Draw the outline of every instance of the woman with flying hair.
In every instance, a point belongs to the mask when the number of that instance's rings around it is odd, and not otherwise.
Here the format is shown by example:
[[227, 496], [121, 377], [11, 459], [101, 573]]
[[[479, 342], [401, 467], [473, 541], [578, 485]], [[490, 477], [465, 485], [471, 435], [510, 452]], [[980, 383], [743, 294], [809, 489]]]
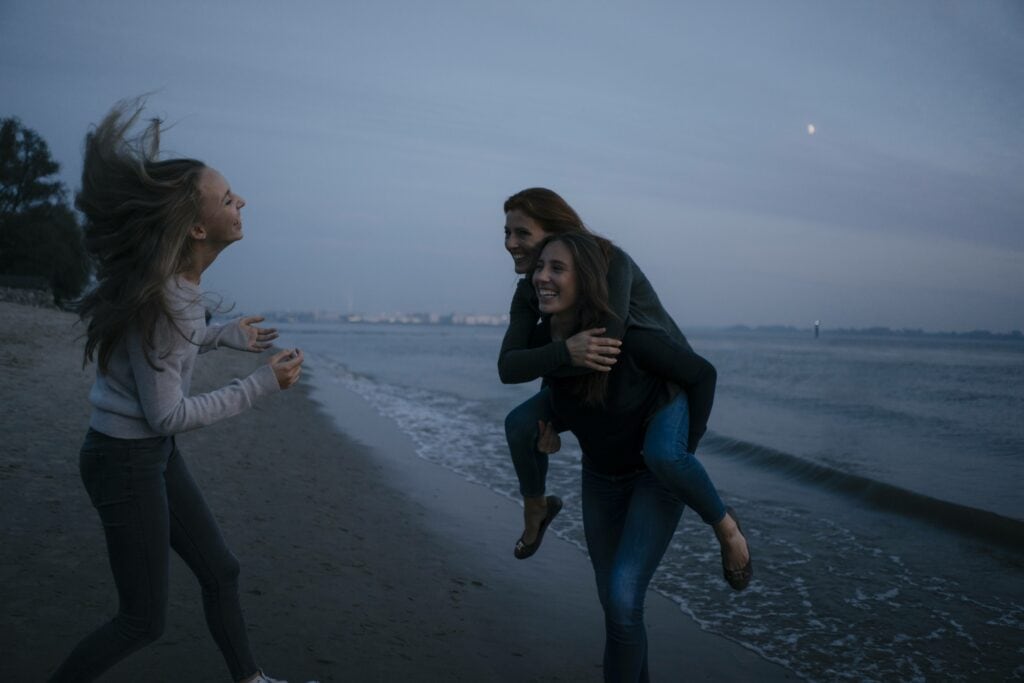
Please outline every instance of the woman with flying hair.
[[299, 378], [304, 355], [298, 350], [281, 351], [248, 376], [205, 394], [188, 394], [197, 354], [223, 347], [252, 352], [267, 350], [277, 331], [256, 326], [263, 318], [247, 317], [223, 325], [209, 326], [199, 281], [224, 248], [242, 238], [241, 210], [246, 204], [219, 172], [192, 158], [159, 159], [160, 121], [153, 119], [137, 137], [130, 134], [142, 113], [142, 100], [117, 104], [86, 137], [81, 187], [75, 205], [85, 216], [85, 245], [96, 262], [98, 282], [80, 303], [80, 317], [87, 325], [84, 360], [97, 360], [96, 378], [89, 396], [93, 411], [79, 458], [82, 480], [103, 524], [109, 561], [120, 602], [117, 615], [80, 641], [53, 675], [51, 681], [91, 681], [135, 651], [159, 638], [164, 630], [168, 598], [169, 552], [173, 549], [198, 578], [208, 627], [224, 657], [233, 681], [273, 682], [258, 668], [251, 653], [238, 595], [239, 567], [175, 443], [175, 434], [202, 427], [245, 411], [260, 398], [292, 386]]
[[[625, 348], [623, 335], [631, 329], [660, 331], [661, 350], [677, 363], [685, 363], [694, 353], [682, 332], [664, 308], [649, 281], [629, 255], [608, 240], [589, 231], [574, 209], [560, 195], [546, 188], [528, 188], [513, 195], [505, 201], [505, 247], [513, 258], [516, 273], [529, 276], [540, 242], [552, 235], [588, 235], [600, 248], [606, 260], [602, 299], [607, 305], [571, 334], [536, 345], [535, 331], [542, 314], [539, 297], [529, 277], [519, 280], [510, 309], [510, 323], [502, 344], [498, 364], [500, 379], [506, 383], [521, 383], [544, 377], [544, 388], [508, 414], [505, 422], [506, 436], [524, 500], [524, 530], [514, 548], [514, 556], [523, 560], [537, 552], [547, 528], [563, 506], [558, 496], [544, 494], [549, 451], [538, 444], [558, 444], [558, 431], [565, 426], [552, 420], [549, 387], [557, 378], [576, 378], [582, 385], [602, 385]], [[752, 577], [749, 548], [732, 512], [727, 513], [699, 460], [694, 456], [703, 427], [695, 433], [694, 408], [687, 405], [687, 394], [679, 393], [646, 417], [641, 448], [644, 464], [685, 504], [691, 506], [713, 530], [720, 545], [723, 575], [732, 588], [743, 591]]]
[[[546, 376], [551, 419], [574, 433], [582, 450], [582, 512], [585, 537], [605, 618], [606, 636], [603, 664], [605, 681], [631, 683], [648, 680], [647, 647], [643, 610], [647, 587], [675, 531], [684, 506], [677, 481], [667, 481], [645, 464], [643, 451], [649, 420], [667, 405], [675, 403], [680, 389], [686, 392], [673, 415], [683, 431], [679, 457], [696, 448], [711, 410], [716, 380], [715, 369], [693, 351], [682, 352], [664, 331], [627, 326], [620, 353], [610, 371], [565, 377]], [[608, 294], [608, 243], [583, 232], [552, 234], [539, 244], [531, 280], [536, 293], [541, 320], [532, 330], [527, 344], [531, 349], [566, 340], [613, 317]], [[729, 516], [708, 477], [689, 476], [684, 494], [686, 503], [698, 509], [716, 509], [719, 517]], [[548, 453], [557, 450], [557, 432], [547, 423], [540, 428], [539, 447]]]

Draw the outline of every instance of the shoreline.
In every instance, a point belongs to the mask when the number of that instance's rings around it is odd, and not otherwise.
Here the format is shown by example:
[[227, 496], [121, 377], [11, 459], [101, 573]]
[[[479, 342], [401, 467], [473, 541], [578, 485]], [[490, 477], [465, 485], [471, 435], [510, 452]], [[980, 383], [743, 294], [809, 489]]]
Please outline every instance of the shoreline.
[[[357, 396], [304, 377], [296, 388], [271, 396], [243, 415], [179, 437], [177, 441], [242, 567], [241, 596], [257, 661], [271, 675], [291, 680], [428, 681], [599, 681], [603, 623], [588, 560], [576, 547], [550, 534], [540, 554], [522, 563], [510, 557], [521, 514], [519, 505], [417, 456], [410, 439]], [[5, 558], [0, 563], [0, 608], [7, 615], [0, 629], [0, 645], [9, 654], [0, 661], [0, 677], [15, 680], [43, 680], [75, 643], [117, 607], [99, 524], [77, 475], [77, 451], [88, 420], [92, 368], [81, 370], [81, 345], [70, 314], [0, 302], [0, 364], [6, 375], [0, 398], [10, 407], [2, 419], [6, 445], [0, 468], [0, 512], [7, 521]], [[724, 638], [704, 632], [669, 600], [651, 591], [647, 611], [652, 676], [670, 681], [682, 671], [699, 680], [797, 680], [793, 673]], [[206, 630], [195, 580], [178, 559], [172, 560], [168, 629], [157, 643], [131, 656], [102, 680], [166, 680], [227, 681], [227, 670]], [[192, 392], [198, 393], [250, 372], [263, 360], [251, 354], [222, 351], [201, 355]], [[328, 416], [321, 392], [332, 391], [330, 405], [345, 405], [342, 416]]]
[[[551, 532], [545, 538], [542, 550], [525, 562], [512, 559], [512, 544], [521, 531], [522, 506], [479, 483], [470, 482], [454, 471], [418, 456], [411, 438], [402, 432], [392, 420], [379, 414], [363, 398], [338, 384], [316, 379], [311, 398], [341, 431], [361, 443], [373, 443], [372, 451], [392, 474], [421, 484], [408, 492], [409, 499], [427, 506], [435, 516], [428, 521], [441, 532], [461, 523], [466, 535], [475, 537], [473, 548], [491, 576], [509, 584], [512, 590], [536, 592], [542, 599], [564, 601], [587, 620], [576, 625], [586, 631], [579, 635], [593, 641], [593, 650], [580, 653], [592, 659], [598, 678], [558, 678], [554, 680], [599, 680], [604, 634], [603, 614], [597, 598], [592, 569], [585, 552], [572, 543]], [[687, 678], [701, 680], [799, 680], [793, 672], [722, 636], [705, 631], [670, 598], [650, 588], [645, 609], [651, 673], [655, 680], [672, 680], [672, 673], [686, 669]], [[332, 416], [327, 405], [345, 408]], [[468, 506], [478, 516], [471, 518], [463, 514]], [[459, 497], [470, 497], [470, 505]], [[571, 622], [561, 628], [573, 628]]]

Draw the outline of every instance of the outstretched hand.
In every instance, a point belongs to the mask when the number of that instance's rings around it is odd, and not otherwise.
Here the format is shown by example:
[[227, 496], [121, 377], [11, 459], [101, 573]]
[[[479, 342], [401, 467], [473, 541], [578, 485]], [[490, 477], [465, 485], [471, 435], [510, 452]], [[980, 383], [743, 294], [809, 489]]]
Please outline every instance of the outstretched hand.
[[617, 361], [616, 357], [620, 352], [621, 341], [615, 338], [599, 336], [605, 332], [605, 328], [591, 328], [577, 333], [565, 340], [571, 359], [571, 365], [578, 367], [584, 367], [601, 372], [609, 372], [611, 368]]
[[276, 328], [264, 328], [256, 327], [256, 323], [262, 322], [264, 318], [260, 316], [250, 316], [239, 319], [238, 324], [247, 340], [247, 351], [256, 352], [261, 352], [271, 347], [271, 342], [279, 337], [278, 332]]
[[560, 436], [558, 432], [554, 427], [552, 423], [538, 420], [538, 431], [537, 450], [546, 454], [551, 454], [559, 451], [561, 446]]
[[290, 387], [296, 383], [301, 373], [301, 368], [304, 358], [303, 353], [298, 349], [292, 350], [285, 350], [273, 355], [268, 361], [273, 370], [279, 386], [282, 390]]

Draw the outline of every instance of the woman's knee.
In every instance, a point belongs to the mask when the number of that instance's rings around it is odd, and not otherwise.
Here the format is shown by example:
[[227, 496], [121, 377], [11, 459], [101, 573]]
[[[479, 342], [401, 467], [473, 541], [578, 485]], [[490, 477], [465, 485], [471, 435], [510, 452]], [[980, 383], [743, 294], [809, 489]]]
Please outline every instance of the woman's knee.
[[236, 557], [232, 553], [228, 553], [220, 571], [219, 578], [222, 583], [237, 583], [238, 578], [241, 570], [240, 563]]
[[648, 440], [645, 441], [642, 453], [645, 463], [649, 469], [657, 473], [657, 469], [670, 459], [674, 454], [674, 449], [667, 448], [663, 440]]
[[649, 424], [645, 434], [643, 446], [643, 455], [648, 468], [654, 470], [677, 461], [688, 453], [688, 436], [689, 424], [685, 404], [676, 404], [675, 402], [662, 409]]
[[529, 403], [524, 403], [511, 411], [505, 418], [505, 430], [508, 443], [511, 448], [515, 449], [524, 447], [528, 448], [536, 443], [538, 418]]
[[664, 440], [655, 440], [651, 442], [645, 442], [643, 453], [644, 462], [649, 470], [656, 476], [663, 479], [673, 471], [688, 465], [688, 459], [693, 456], [686, 451], [685, 440], [681, 443]]
[[645, 592], [639, 589], [635, 582], [621, 579], [610, 582], [602, 601], [606, 616], [609, 621], [621, 627], [629, 627], [642, 625], [643, 621], [644, 602]]
[[211, 588], [221, 588], [227, 586], [236, 586], [241, 569], [239, 561], [231, 552], [227, 552], [212, 569], [209, 575], [203, 581], [204, 587]]
[[190, 566], [200, 585], [205, 593], [214, 594], [221, 592], [226, 589], [230, 590], [237, 589], [237, 584], [240, 573], [240, 562], [226, 547], [223, 552], [216, 553], [212, 556], [208, 555], [202, 563], [189, 562]]
[[166, 606], [154, 609], [152, 613], [141, 616], [135, 616], [120, 612], [115, 619], [117, 631], [121, 637], [138, 647], [142, 647], [156, 641], [163, 635], [166, 625]]

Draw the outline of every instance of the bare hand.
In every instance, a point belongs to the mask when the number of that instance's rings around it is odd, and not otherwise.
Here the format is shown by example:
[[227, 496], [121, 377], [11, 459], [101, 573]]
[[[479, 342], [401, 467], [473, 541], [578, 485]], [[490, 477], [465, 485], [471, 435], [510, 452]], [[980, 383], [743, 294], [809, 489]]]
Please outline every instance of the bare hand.
[[608, 372], [617, 361], [616, 357], [620, 352], [621, 341], [610, 337], [598, 336], [605, 332], [605, 328], [594, 328], [576, 333], [565, 341], [571, 358], [571, 365], [578, 367], [583, 367], [602, 372]]
[[538, 431], [537, 450], [546, 454], [551, 454], [559, 451], [561, 446], [560, 436], [558, 432], [554, 427], [552, 423], [538, 420]]
[[282, 390], [290, 387], [296, 383], [301, 373], [301, 368], [304, 358], [303, 354], [300, 349], [282, 351], [272, 356], [269, 361], [279, 385]]
[[264, 328], [256, 327], [255, 323], [263, 322], [264, 318], [260, 316], [249, 316], [239, 320], [238, 324], [247, 338], [247, 350], [253, 352], [261, 352], [271, 347], [271, 342], [279, 336], [276, 328]]

